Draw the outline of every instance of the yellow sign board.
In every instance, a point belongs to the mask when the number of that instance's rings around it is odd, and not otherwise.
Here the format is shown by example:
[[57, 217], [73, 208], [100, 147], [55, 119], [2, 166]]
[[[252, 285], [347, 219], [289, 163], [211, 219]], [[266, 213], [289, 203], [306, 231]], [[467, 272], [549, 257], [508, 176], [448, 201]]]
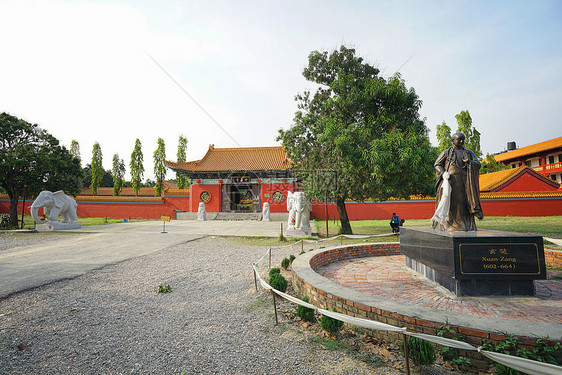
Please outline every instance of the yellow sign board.
[[160, 220], [163, 221], [169, 221], [167, 222], [171, 221], [171, 220], [170, 216], [160, 216]]

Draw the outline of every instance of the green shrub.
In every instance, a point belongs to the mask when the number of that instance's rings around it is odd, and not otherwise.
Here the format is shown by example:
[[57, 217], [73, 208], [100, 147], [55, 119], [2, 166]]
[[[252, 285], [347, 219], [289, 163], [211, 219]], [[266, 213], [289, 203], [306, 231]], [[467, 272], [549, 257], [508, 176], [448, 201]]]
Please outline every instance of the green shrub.
[[[342, 327], [344, 323], [341, 321], [324, 315], [321, 319], [321, 326], [324, 330], [333, 335], [336, 335]], [[335, 307], [332, 311], [337, 312], [337, 311]]]
[[283, 269], [287, 270], [291, 262], [290, 262], [289, 258], [284, 258], [281, 263], [281, 265], [283, 268]]
[[282, 292], [286, 292], [288, 284], [287, 280], [280, 274], [273, 274], [270, 278], [269, 282], [270, 286]]
[[[314, 322], [315, 320], [315, 312], [313, 309], [298, 305], [297, 308], [297, 314], [301, 319], [305, 321]], [[309, 298], [306, 296], [301, 299], [305, 302], [309, 302]]]
[[409, 356], [418, 366], [425, 365], [432, 365], [435, 361], [435, 351], [434, 347], [430, 342], [414, 337], [410, 336], [407, 341], [408, 345]]
[[[556, 360], [555, 352], [561, 349], [562, 345], [558, 342], [553, 342], [549, 337], [543, 338], [536, 338], [537, 347], [530, 350], [523, 346], [518, 336], [510, 335], [495, 345], [489, 342], [484, 342], [482, 346], [483, 349], [516, 356], [529, 359], [553, 364], [559, 366], [560, 362]], [[519, 371], [498, 363], [495, 363], [496, 369], [498, 375], [520, 375]]]
[[280, 268], [276, 267], [274, 268], [272, 268], [269, 272], [270, 279], [273, 275], [274, 274], [280, 274]]
[[292, 263], [296, 257], [294, 255], [290, 255], [289, 259], [290, 263], [291, 265]]
[[172, 289], [170, 285], [167, 284], [163, 285], [165, 284], [158, 286], [158, 293], [171, 293], [172, 291]]

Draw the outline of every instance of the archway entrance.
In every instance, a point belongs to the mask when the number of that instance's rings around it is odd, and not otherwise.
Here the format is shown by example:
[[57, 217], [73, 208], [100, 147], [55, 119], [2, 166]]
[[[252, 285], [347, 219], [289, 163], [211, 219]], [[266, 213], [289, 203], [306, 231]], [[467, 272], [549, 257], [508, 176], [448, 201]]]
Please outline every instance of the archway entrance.
[[222, 188], [222, 203], [221, 212], [261, 212], [260, 185], [258, 184], [225, 184]]

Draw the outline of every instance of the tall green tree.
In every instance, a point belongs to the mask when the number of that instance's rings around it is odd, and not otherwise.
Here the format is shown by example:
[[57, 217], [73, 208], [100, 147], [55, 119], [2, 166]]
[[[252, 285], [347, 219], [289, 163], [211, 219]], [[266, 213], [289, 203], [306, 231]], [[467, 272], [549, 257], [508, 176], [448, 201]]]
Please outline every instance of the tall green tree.
[[[477, 129], [472, 127], [472, 119], [468, 110], [464, 110], [455, 116], [457, 123], [457, 128], [456, 132], [462, 132], [465, 136], [465, 144], [463, 146], [473, 151], [479, 159], [482, 155], [480, 144], [480, 138], [481, 134]], [[440, 152], [445, 150], [452, 146], [451, 128], [443, 121], [441, 125], [437, 125], [437, 130], [436, 135], [438, 142], [438, 146], [437, 148]]]
[[70, 150], [70, 154], [76, 158], [81, 162], [81, 158], [80, 151], [79, 143], [75, 140], [72, 140], [71, 143]]
[[480, 146], [480, 138], [481, 134], [477, 129], [472, 127], [472, 119], [468, 110], [464, 110], [455, 116], [458, 125], [457, 132], [461, 132], [466, 136], [465, 143], [465, 147], [473, 151], [475, 155], [479, 158], [483, 155]]
[[166, 174], [166, 168], [165, 161], [166, 163], [165, 144], [163, 138], [158, 138], [157, 144], [157, 148], [154, 152], [153, 157], [154, 163], [154, 173], [156, 178], [155, 193], [156, 196], [161, 196], [163, 189], [163, 182], [165, 178]]
[[4, 112], [0, 114], [0, 185], [8, 194], [10, 201], [10, 225], [16, 227], [18, 222], [17, 212], [18, 198], [23, 195], [25, 189], [27, 197], [36, 195], [43, 190], [49, 190], [53, 191], [62, 190], [71, 195], [77, 195], [80, 191], [80, 181], [82, 177], [82, 172], [79, 161], [63, 146], [61, 146], [58, 140], [36, 124], [32, 124]]
[[125, 165], [123, 159], [120, 159], [117, 152], [113, 157], [112, 177], [113, 179], [113, 196], [119, 196], [123, 188], [125, 171]]
[[144, 173], [143, 156], [142, 149], [142, 145], [138, 137], [135, 142], [134, 150], [131, 155], [130, 167], [131, 179], [132, 187], [137, 197], [138, 193], [141, 187], [142, 180]]
[[390, 197], [407, 198], [413, 194], [428, 194], [432, 193], [434, 152], [429, 141], [428, 130], [418, 112], [422, 104], [413, 88], [408, 89], [399, 74], [384, 80], [379, 74], [379, 70], [363, 61], [353, 49], [343, 46], [331, 53], [314, 51], [308, 56], [308, 65], [303, 72], [303, 77], [319, 86], [315, 92], [306, 91], [296, 96], [298, 110], [295, 114], [292, 126], [287, 130], [280, 130], [277, 139], [281, 141], [305, 192], [313, 198], [323, 200], [326, 193], [335, 201], [340, 219], [342, 233], [352, 233], [345, 205], [347, 199], [360, 200], [371, 199], [384, 200]]
[[488, 153], [485, 160], [484, 160], [480, 169], [480, 174], [485, 174], [499, 171], [509, 169], [510, 167], [502, 163], [497, 162], [493, 154]]
[[436, 136], [438, 140], [438, 144], [437, 149], [438, 149], [439, 153], [451, 147], [451, 141], [452, 137], [451, 132], [451, 128], [447, 125], [445, 121], [443, 121], [442, 124], [438, 125], [437, 126]]
[[103, 159], [101, 148], [98, 142], [95, 142], [93, 146], [92, 155], [91, 170], [91, 174], [92, 178], [90, 187], [91, 187], [93, 195], [97, 195], [97, 190], [100, 186], [100, 184], [104, 174], [104, 171], [102, 163]]
[[[187, 145], [188, 141], [183, 135], [179, 135], [178, 145], [177, 158], [177, 162], [180, 163], [186, 162]], [[181, 189], [188, 187], [188, 181], [186, 177], [176, 172], [177, 184], [178, 188]]]
[[[98, 188], [105, 187], [113, 187], [113, 182], [112, 171], [104, 169], [102, 178], [99, 184]], [[91, 186], [92, 182], [92, 177], [91, 166], [89, 163], [82, 169], [84, 177], [82, 181], [82, 187], [87, 186]]]

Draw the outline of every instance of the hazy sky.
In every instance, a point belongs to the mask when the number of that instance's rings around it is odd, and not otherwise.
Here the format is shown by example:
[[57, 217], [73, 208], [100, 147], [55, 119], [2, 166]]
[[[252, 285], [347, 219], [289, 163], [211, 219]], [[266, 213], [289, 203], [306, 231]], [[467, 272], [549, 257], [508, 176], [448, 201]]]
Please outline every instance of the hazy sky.
[[[278, 129], [290, 127], [296, 107], [293, 96], [313, 86], [300, 75], [312, 50], [332, 50], [343, 43], [356, 48], [359, 55], [380, 69], [385, 78], [399, 70], [408, 87], [413, 87], [423, 102], [420, 116], [425, 117], [434, 145], [436, 125], [445, 121], [456, 131], [455, 113], [469, 109], [474, 125], [482, 134], [481, 145], [484, 153], [504, 150], [509, 140], [523, 146], [562, 136], [562, 1], [524, 1], [286, 1], [202, 0], [116, 1], [0, 0], [0, 110], [40, 125], [69, 147], [72, 139], [79, 141], [83, 164], [90, 162], [94, 141], [101, 143], [104, 168], [111, 169], [113, 153], [118, 153], [128, 166], [136, 137], [142, 141], [147, 178], [153, 179], [153, 155], [159, 136], [165, 140], [167, 159], [175, 161], [179, 134], [188, 137], [188, 160], [201, 159], [212, 142], [216, 147], [275, 146]], [[231, 136], [226, 135], [148, 56], [152, 56]]]

